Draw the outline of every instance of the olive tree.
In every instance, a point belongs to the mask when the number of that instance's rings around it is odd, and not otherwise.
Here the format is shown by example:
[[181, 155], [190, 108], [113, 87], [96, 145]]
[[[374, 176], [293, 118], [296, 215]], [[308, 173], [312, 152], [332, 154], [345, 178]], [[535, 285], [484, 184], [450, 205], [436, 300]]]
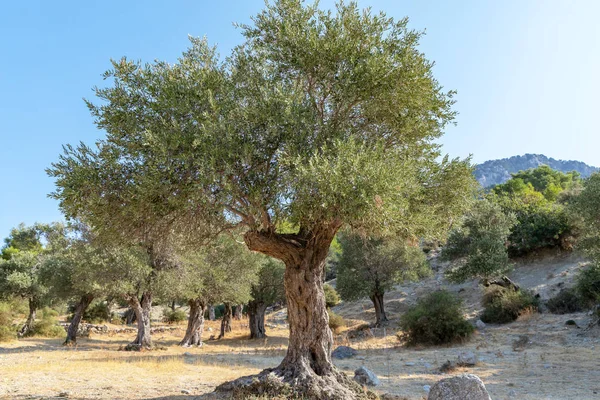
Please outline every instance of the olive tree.
[[250, 334], [250, 339], [266, 338], [265, 323], [264, 325], [266, 308], [276, 302], [285, 301], [284, 278], [285, 265], [278, 260], [271, 258], [264, 258], [258, 274], [258, 281], [252, 286], [251, 290], [252, 300], [248, 302], [248, 311]]
[[[108, 86], [95, 89], [99, 103], [87, 102], [98, 127], [106, 132], [106, 138], [97, 142], [96, 148], [70, 146], [50, 171], [58, 186], [54, 195], [68, 214], [80, 215], [96, 229], [113, 231], [138, 240], [146, 230], [128, 232], [149, 214], [171, 228], [189, 236], [243, 228], [247, 248], [281, 260], [286, 266], [285, 283], [290, 329], [288, 352], [278, 368], [260, 373], [258, 383], [272, 373], [282, 378], [282, 384], [294, 383], [293, 391], [319, 398], [355, 398], [363, 393], [352, 380], [336, 369], [331, 360], [333, 340], [323, 294], [324, 265], [333, 237], [343, 225], [371, 234], [391, 233], [412, 239], [442, 236], [472, 196], [473, 179], [469, 162], [442, 157], [436, 141], [443, 133], [444, 127], [454, 119], [452, 92], [445, 91], [432, 75], [432, 64], [417, 47], [422, 33], [409, 30], [407, 19], [398, 20], [358, 9], [356, 4], [338, 4], [336, 12], [327, 12], [298, 0], [276, 0], [254, 17], [251, 25], [240, 25], [245, 40], [224, 60], [206, 40], [191, 38], [191, 46], [175, 64], [160, 61], [144, 64], [124, 59], [114, 61], [106, 75]], [[277, 229], [284, 220], [294, 226], [293, 233]], [[246, 379], [222, 386], [223, 391], [251, 381]], [[202, 232], [192, 232], [197, 225]]]
[[575, 197], [569, 205], [571, 211], [580, 219], [579, 224], [581, 227], [580, 247], [596, 262], [600, 262], [600, 173], [595, 173], [585, 180], [583, 189], [580, 194]]
[[51, 300], [47, 283], [44, 278], [43, 271], [48, 268], [48, 262], [64, 244], [64, 227], [60, 224], [55, 223], [51, 224], [35, 224], [31, 226], [20, 225], [12, 229], [9, 237], [5, 239], [5, 245], [2, 250], [2, 257], [0, 261], [0, 296], [16, 296], [28, 300], [29, 312], [26, 322], [18, 332], [18, 336], [25, 336], [31, 332], [34, 326], [37, 310]]
[[[187, 301], [190, 308], [186, 333], [179, 345], [186, 347], [193, 346], [202, 346], [202, 335], [204, 324], [204, 316], [209, 304], [214, 304], [222, 302], [226, 304], [245, 302], [249, 300], [251, 287], [256, 281], [260, 259], [239, 242], [235, 240], [235, 236], [222, 235], [209, 242], [201, 250], [184, 252], [180, 256], [178, 267], [162, 274], [159, 280], [166, 279], [167, 284], [162, 285], [164, 293], [170, 296], [174, 295]], [[221, 338], [225, 335], [231, 323], [231, 311], [228, 320], [224, 314], [221, 326]]]
[[[486, 199], [479, 199], [466, 214], [461, 225], [451, 232], [447, 242], [442, 251], [442, 260], [449, 260], [454, 262], [453, 267], [447, 271], [447, 277], [453, 282], [463, 282], [469, 279], [478, 278], [487, 286], [493, 278], [497, 278], [511, 270], [512, 266], [507, 253], [508, 239], [512, 228], [516, 222], [516, 218], [513, 214], [504, 212], [500, 206]], [[510, 284], [516, 289], [519, 288], [510, 282], [508, 278], [504, 278], [501, 285]]]
[[357, 300], [366, 297], [370, 298], [374, 305], [377, 327], [387, 321], [384, 305], [384, 294], [396, 285], [406, 281], [417, 280], [426, 276], [431, 272], [424, 253], [418, 246], [412, 246], [399, 240], [368, 237], [364, 238], [359, 235], [351, 234], [340, 235], [339, 239], [342, 249], [337, 268], [336, 290], [345, 301]]

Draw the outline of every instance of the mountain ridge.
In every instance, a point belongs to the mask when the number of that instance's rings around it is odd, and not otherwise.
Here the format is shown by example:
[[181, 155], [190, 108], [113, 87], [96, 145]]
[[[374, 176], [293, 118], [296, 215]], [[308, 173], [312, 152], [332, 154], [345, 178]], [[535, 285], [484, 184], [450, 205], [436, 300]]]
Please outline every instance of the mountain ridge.
[[542, 165], [547, 165], [553, 169], [564, 172], [578, 171], [584, 179], [593, 173], [600, 171], [598, 167], [591, 166], [583, 162], [574, 160], [559, 160], [540, 154], [532, 154], [528, 153], [523, 155], [514, 156], [507, 158], [486, 161], [480, 164], [476, 165], [474, 173], [476, 180], [484, 187], [488, 187], [503, 183], [510, 179], [512, 174], [520, 171], [538, 167]]

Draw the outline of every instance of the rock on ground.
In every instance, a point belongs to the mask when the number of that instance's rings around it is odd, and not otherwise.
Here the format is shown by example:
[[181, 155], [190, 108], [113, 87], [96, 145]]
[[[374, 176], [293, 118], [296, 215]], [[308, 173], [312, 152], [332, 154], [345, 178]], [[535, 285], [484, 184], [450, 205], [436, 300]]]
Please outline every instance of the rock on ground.
[[359, 367], [355, 372], [354, 380], [360, 384], [364, 386], [376, 386], [380, 384], [380, 382], [376, 375], [371, 371], [364, 367]]
[[470, 374], [466, 374], [457, 376], [440, 380], [434, 385], [432, 387], [429, 392], [428, 400], [491, 400], [491, 399], [482, 381], [476, 375]]
[[469, 351], [465, 351], [460, 353], [459, 352], [457, 359], [457, 365], [462, 366], [475, 366], [477, 363], [477, 358], [475, 354], [473, 352]]
[[354, 349], [350, 347], [346, 346], [338, 346], [332, 353], [332, 357], [334, 358], [341, 359], [350, 358], [356, 355], [357, 353], [358, 352]]

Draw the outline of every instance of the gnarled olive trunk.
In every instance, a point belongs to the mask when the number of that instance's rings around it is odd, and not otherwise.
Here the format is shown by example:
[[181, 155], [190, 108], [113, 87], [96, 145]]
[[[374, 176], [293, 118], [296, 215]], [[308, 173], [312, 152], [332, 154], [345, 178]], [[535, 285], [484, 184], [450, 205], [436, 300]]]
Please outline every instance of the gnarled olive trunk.
[[149, 291], [142, 294], [141, 302], [136, 296], [132, 296], [128, 299], [130, 306], [135, 312], [138, 328], [136, 339], [129, 345], [132, 348], [152, 348], [151, 330], [151, 317], [152, 295]]
[[220, 335], [219, 334], [219, 339], [224, 337], [226, 333], [231, 332], [232, 330], [231, 324], [232, 318], [232, 308], [231, 304], [226, 302], [225, 304], [224, 302], [224, 313], [222, 317]]
[[376, 325], [379, 326], [388, 321], [389, 321], [386, 315], [384, 307], [384, 293], [375, 293], [370, 296], [370, 298], [374, 305], [376, 316]]
[[[320, 225], [311, 230], [303, 229], [297, 234], [278, 234], [271, 231], [251, 231], [245, 234], [245, 241], [249, 248], [282, 260], [286, 266], [284, 278], [288, 311], [288, 319], [290, 328], [289, 343], [286, 355], [278, 367], [265, 370], [253, 379], [243, 378], [221, 385], [218, 390], [231, 390], [242, 387], [248, 392], [261, 392], [275, 384], [281, 385], [305, 398], [316, 399], [354, 399], [367, 397], [364, 391], [346, 375], [335, 368], [332, 362], [331, 355], [333, 336], [330, 329], [323, 288], [323, 278], [326, 259], [330, 244], [340, 226], [339, 222]], [[269, 377], [273, 374], [278, 377], [274, 380]], [[280, 389], [269, 389], [275, 392]]]
[[29, 299], [28, 304], [29, 302], [29, 312], [28, 317], [25, 323], [18, 333], [18, 337], [24, 337], [31, 333], [33, 330], [36, 317], [36, 313], [39, 306], [38, 302], [34, 299]]
[[209, 313], [208, 311], [209, 319], [210, 321], [214, 321], [216, 319], [215, 312], [215, 308], [212, 304], [208, 306]]
[[265, 338], [266, 336], [264, 321], [265, 318], [266, 304], [263, 302], [253, 300], [248, 303], [247, 311], [249, 318], [250, 338], [253, 339]]
[[78, 333], [80, 323], [86, 310], [93, 300], [94, 296], [90, 294], [82, 296], [74, 311], [73, 317], [69, 326], [67, 330], [67, 336], [64, 345], [75, 345], [77, 338], [77, 331]]
[[206, 309], [205, 303], [200, 299], [193, 299], [188, 302], [190, 308], [188, 324], [184, 338], [180, 343], [180, 346], [186, 347], [195, 346], [202, 346], [202, 336], [204, 325], [204, 316]]
[[241, 320], [243, 315], [243, 304], [239, 304], [235, 306], [234, 314], [233, 315], [235, 320]]

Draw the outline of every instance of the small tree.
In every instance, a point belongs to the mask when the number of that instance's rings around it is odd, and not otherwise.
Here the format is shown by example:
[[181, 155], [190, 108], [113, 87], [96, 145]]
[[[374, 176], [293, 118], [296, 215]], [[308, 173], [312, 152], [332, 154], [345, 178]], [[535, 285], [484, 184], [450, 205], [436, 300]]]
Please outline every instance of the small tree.
[[593, 173], [584, 183], [584, 187], [580, 194], [573, 199], [569, 206], [571, 211], [580, 218], [581, 234], [579, 245], [595, 262], [600, 263], [600, 173]]
[[284, 277], [285, 265], [279, 261], [274, 259], [265, 257], [260, 267], [258, 274], [258, 280], [256, 284], [252, 285], [251, 293], [252, 297], [248, 304], [248, 310], [250, 333], [250, 339], [257, 339], [266, 337], [265, 325], [264, 324], [266, 308], [270, 305], [285, 300], [284, 281]]
[[507, 250], [507, 239], [517, 219], [511, 214], [505, 214], [499, 206], [487, 200], [483, 199], [476, 202], [473, 207], [466, 215], [462, 226], [452, 231], [447, 242], [442, 251], [442, 259], [454, 261], [458, 260], [455, 266], [447, 272], [447, 277], [451, 280], [457, 282], [463, 282], [469, 279], [478, 278], [485, 282], [498, 277], [508, 272], [511, 268]]
[[5, 241], [5, 245], [2, 251], [2, 259], [0, 259], [0, 296], [6, 297], [11, 296], [18, 296], [28, 301], [29, 313], [26, 322], [18, 332], [19, 336], [25, 336], [33, 330], [37, 310], [50, 300], [48, 287], [43, 278], [43, 271], [46, 263], [63, 244], [61, 240], [64, 228], [61, 224], [38, 224], [28, 227], [22, 224], [12, 230], [10, 235]]
[[343, 300], [356, 300], [368, 296], [374, 304], [376, 319], [376, 326], [388, 321], [384, 306], [384, 294], [396, 284], [409, 280], [416, 280], [429, 274], [430, 270], [423, 251], [417, 246], [410, 246], [398, 240], [385, 240], [378, 238], [363, 238], [357, 235], [345, 234], [340, 237], [342, 249], [341, 257], [337, 267], [337, 289]]

